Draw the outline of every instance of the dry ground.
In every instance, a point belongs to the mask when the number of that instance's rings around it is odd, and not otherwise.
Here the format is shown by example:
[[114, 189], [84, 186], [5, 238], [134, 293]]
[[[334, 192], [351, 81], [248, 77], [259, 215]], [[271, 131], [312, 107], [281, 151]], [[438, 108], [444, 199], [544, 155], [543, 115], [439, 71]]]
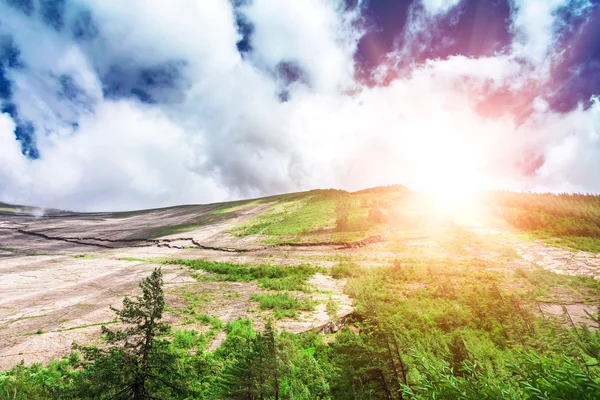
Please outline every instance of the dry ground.
[[[224, 214], [215, 214], [216, 205], [180, 207], [146, 212], [111, 214], [52, 214], [39, 218], [22, 213], [0, 214], [0, 370], [8, 368], [21, 360], [27, 363], [48, 361], [69, 352], [73, 342], [92, 343], [100, 338], [100, 325], [114, 320], [109, 305], [119, 306], [124, 296], [137, 293], [137, 285], [156, 265], [150, 260], [202, 259], [240, 263], [294, 265], [307, 262], [330, 267], [346, 257], [366, 265], [383, 265], [398, 257], [420, 257], [494, 260], [499, 268], [509, 269], [542, 267], [559, 273], [600, 278], [600, 259], [598, 255], [549, 247], [543, 243], [520, 239], [499, 221], [481, 217], [474, 220], [440, 219], [422, 229], [405, 230], [400, 227], [393, 227], [386, 241], [355, 249], [340, 249], [332, 247], [264, 247], [256, 237], [237, 238], [228, 233], [228, 229], [258, 215], [268, 208], [268, 204], [254, 203]], [[226, 323], [241, 317], [251, 318], [260, 326], [264, 316], [249, 299], [252, 294], [261, 292], [256, 283], [226, 282], [198, 282], [186, 267], [163, 266], [168, 306], [174, 309], [187, 306], [182, 293], [202, 294], [207, 300], [203, 311]], [[304, 312], [295, 320], [278, 320], [278, 328], [296, 332], [327, 327], [330, 322], [325, 303], [330, 296], [339, 304], [338, 319], [352, 312], [352, 301], [343, 292], [345, 282], [318, 273], [310, 282], [316, 290], [310, 294], [296, 293], [322, 301], [313, 312]], [[565, 301], [578, 322], [584, 320], [584, 310], [595, 311], [593, 306]], [[549, 303], [543, 306], [542, 312], [556, 316], [562, 312], [562, 305]], [[185, 231], [167, 234], [160, 229], [166, 225], [186, 226]], [[186, 321], [175, 313], [167, 316], [170, 322], [178, 326]], [[224, 339], [224, 333], [219, 333], [211, 346], [213, 350]], [[248, 250], [239, 253], [232, 249]]]

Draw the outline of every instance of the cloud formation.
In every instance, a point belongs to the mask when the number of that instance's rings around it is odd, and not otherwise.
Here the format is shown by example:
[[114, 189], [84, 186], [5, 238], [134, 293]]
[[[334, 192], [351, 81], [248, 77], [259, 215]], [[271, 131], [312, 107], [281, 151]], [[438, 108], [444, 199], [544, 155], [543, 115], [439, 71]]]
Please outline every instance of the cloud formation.
[[588, 80], [600, 71], [600, 45], [595, 36], [600, 7], [584, 0], [484, 0], [415, 0], [398, 9], [375, 1], [309, 0], [298, 2], [271, 0], [180, 0], [176, 6], [170, 0], [0, 0], [0, 201], [81, 210], [119, 210], [216, 201], [322, 187], [355, 188], [401, 182], [415, 188], [448, 187], [486, 187], [532, 190], [600, 191], [600, 99], [600, 80]]

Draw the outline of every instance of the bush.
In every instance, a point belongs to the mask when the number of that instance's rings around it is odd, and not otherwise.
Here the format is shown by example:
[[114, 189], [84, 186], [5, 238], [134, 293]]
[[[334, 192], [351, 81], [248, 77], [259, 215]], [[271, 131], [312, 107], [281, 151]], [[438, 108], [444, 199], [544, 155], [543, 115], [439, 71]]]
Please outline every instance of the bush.
[[297, 316], [298, 311], [310, 311], [314, 310], [315, 302], [309, 299], [305, 299], [301, 300], [287, 293], [283, 292], [282, 293], [270, 294], [255, 294], [250, 297], [250, 301], [257, 301], [261, 310], [272, 310], [276, 318], [279, 319], [288, 317], [292, 318]]

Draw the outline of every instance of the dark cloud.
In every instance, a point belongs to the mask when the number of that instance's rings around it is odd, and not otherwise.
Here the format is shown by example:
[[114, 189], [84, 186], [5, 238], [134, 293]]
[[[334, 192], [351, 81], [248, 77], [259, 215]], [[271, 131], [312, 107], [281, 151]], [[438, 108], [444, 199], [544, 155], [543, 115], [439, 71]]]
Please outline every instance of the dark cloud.
[[[435, 0], [301, 0], [207, 0], [185, 3], [162, 0], [126, 0], [114, 6], [100, 0], [0, 0], [0, 177], [0, 197], [54, 206], [93, 209], [117, 209], [220, 200], [226, 197], [255, 196], [322, 186], [352, 188], [400, 181], [409, 184], [451, 184], [454, 176], [470, 181], [490, 171], [504, 185], [507, 175], [515, 187], [582, 188], [600, 191], [600, 182], [576, 171], [600, 167], [600, 149], [591, 139], [589, 126], [600, 129], [597, 118], [600, 102], [589, 97], [600, 94], [600, 24], [597, 1], [571, 0], [565, 7], [538, 0]], [[367, 165], [369, 171], [356, 174], [357, 166]], [[581, 166], [581, 159], [591, 160], [592, 165]]]
[[[443, 59], [453, 55], [463, 55], [471, 57], [489, 56], [508, 48], [512, 40], [509, 0], [464, 0], [446, 14], [439, 16], [428, 16], [424, 7], [419, 2], [407, 1], [373, 0], [364, 3], [364, 11], [368, 31], [359, 42], [356, 57], [362, 79], [368, 80], [373, 69], [388, 60], [389, 54], [399, 49], [409, 50], [402, 53], [402, 58], [396, 61], [396, 65], [401, 68], [430, 59]], [[430, 18], [433, 22], [422, 26], [422, 30], [415, 32], [414, 20], [420, 18]]]
[[6, 100], [10, 100], [12, 96], [12, 86], [10, 81], [6, 75], [6, 71], [4, 66], [1, 62], [0, 65], [0, 99]]
[[19, 117], [18, 109], [16, 105], [13, 101], [13, 85], [7, 74], [9, 69], [20, 69], [24, 65], [20, 62], [18, 49], [13, 43], [12, 38], [8, 38], [0, 42], [2, 45], [0, 48], [0, 103], [1, 105], [0, 112], [9, 114], [16, 124], [16, 128], [14, 133], [16, 140], [20, 142], [22, 154], [31, 159], [35, 159], [39, 158], [39, 152], [36, 146], [35, 129], [32, 123]]
[[83, 41], [87, 41], [92, 40], [99, 36], [99, 29], [90, 11], [88, 10], [84, 10], [79, 12], [71, 24], [71, 31], [75, 39]]
[[34, 11], [35, 9], [34, 4], [34, 0], [6, 0], [7, 4], [15, 9], [19, 10], [27, 15], [31, 15]]
[[150, 66], [131, 65], [127, 66], [113, 65], [102, 78], [103, 92], [105, 97], [116, 99], [132, 97], [136, 98], [145, 103], [151, 104], [159, 102], [172, 100], [180, 94], [184, 84], [184, 71], [186, 63], [182, 61], [172, 61]]
[[384, 62], [387, 58], [389, 53], [393, 51], [397, 37], [403, 32], [408, 17], [408, 13], [411, 6], [411, 1], [370, 0], [364, 3], [362, 11], [364, 16], [364, 22], [367, 32], [359, 41], [355, 57], [358, 64], [358, 73], [360, 77], [366, 80], [370, 79], [371, 70]]
[[20, 58], [20, 51], [11, 36], [0, 37], [0, 62], [5, 62], [8, 68], [12, 68], [16, 69], [21, 68], [24, 66]]
[[95, 101], [83, 88], [82, 89], [73, 77], [66, 74], [58, 76], [57, 79], [59, 86], [57, 94], [58, 99], [68, 102], [72, 106], [86, 112], [93, 112]]
[[551, 78], [546, 96], [553, 110], [564, 113], [573, 110], [580, 104], [587, 108], [592, 105], [590, 99], [592, 95], [600, 94], [600, 2], [587, 9], [576, 14], [568, 7], [562, 8], [559, 14], [561, 24], [557, 27], [560, 34], [560, 40], [557, 46], [561, 51], [557, 56], [557, 60], [552, 67]]
[[59, 31], [63, 28], [64, 24], [65, 4], [65, 0], [40, 0], [40, 12], [42, 19], [46, 24], [54, 29], [54, 30]]
[[36, 145], [35, 130], [33, 124], [28, 121], [23, 122], [19, 122], [16, 127], [15, 131], [15, 135], [16, 139], [20, 142], [21, 146], [21, 150], [23, 155], [30, 159], [38, 159], [40, 155]]

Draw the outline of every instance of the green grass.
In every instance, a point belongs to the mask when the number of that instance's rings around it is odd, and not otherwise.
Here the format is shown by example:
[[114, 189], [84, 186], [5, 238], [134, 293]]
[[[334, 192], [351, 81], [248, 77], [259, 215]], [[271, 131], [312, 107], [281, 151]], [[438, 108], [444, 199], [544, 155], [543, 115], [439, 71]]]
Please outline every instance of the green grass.
[[174, 308], [168, 307], [168, 311], [186, 317], [184, 324], [190, 324], [198, 322], [209, 325], [214, 329], [221, 329], [223, 325], [221, 321], [218, 317], [211, 316], [205, 313], [205, 308], [212, 298], [212, 294], [209, 292], [193, 293], [187, 291], [183, 291], [177, 294], [184, 298], [187, 304], [186, 307]]
[[525, 232], [530, 233], [533, 237], [541, 239], [552, 245], [597, 253], [600, 252], [600, 196], [594, 195], [570, 194], [552, 194], [518, 193], [500, 192], [488, 197], [488, 202], [501, 210], [502, 217], [513, 226]]
[[148, 235], [149, 238], [157, 238], [193, 230], [199, 227], [201, 225], [175, 225], [173, 226], [166, 226], [153, 229]]
[[339, 310], [339, 304], [330, 296], [326, 304], [326, 311], [329, 317], [333, 319], [337, 318], [337, 314]]
[[272, 290], [290, 290], [309, 291], [310, 288], [307, 283], [308, 279], [318, 272], [325, 273], [326, 269], [308, 264], [303, 264], [295, 266], [265, 265], [250, 265], [202, 260], [175, 260], [173, 261], [163, 261], [164, 264], [183, 265], [195, 270], [201, 270], [214, 274], [214, 276], [196, 275], [196, 278], [200, 280], [213, 280], [243, 282], [258, 281], [258, 285], [263, 289]]
[[[351, 194], [343, 191], [333, 190], [308, 192], [302, 195], [281, 197], [269, 210], [245, 224], [233, 228], [232, 233], [237, 236], [265, 235], [264, 244], [271, 244], [293, 243], [302, 241], [315, 242], [325, 242], [329, 241], [344, 242], [357, 241], [369, 236], [383, 233], [385, 230], [383, 221], [377, 221], [369, 216], [374, 207], [392, 207], [392, 203], [397, 200], [397, 194], [386, 196], [369, 193]], [[346, 204], [348, 219], [347, 223], [342, 227], [337, 226], [336, 219], [336, 208], [339, 202]]]
[[353, 261], [342, 261], [332, 267], [331, 272], [331, 276], [336, 279], [341, 279], [350, 277], [357, 276], [361, 269], [360, 265]]
[[132, 257], [121, 257], [117, 259], [121, 261], [139, 262], [154, 262], [150, 260], [149, 260]]
[[211, 212], [212, 215], [222, 215], [238, 211], [251, 206], [262, 202], [262, 199], [258, 199], [251, 201], [238, 201], [230, 203], [226, 203], [226, 205], [222, 208], [217, 209]]
[[534, 233], [533, 236], [542, 240], [551, 245], [558, 247], [562, 247], [594, 253], [600, 253], [600, 238], [596, 237], [580, 237], [576, 236], [556, 237], [549, 236], [543, 232], [538, 234]]
[[72, 255], [73, 258], [80, 258], [89, 259], [93, 258], [93, 255], [87, 254], [78, 254], [76, 255]]
[[184, 350], [188, 350], [194, 347], [201, 349], [205, 348], [208, 343], [207, 336], [194, 330], [178, 330], [173, 333], [173, 337], [172, 344], [176, 349]]
[[289, 318], [293, 318], [297, 317], [299, 311], [313, 311], [316, 303], [309, 299], [299, 299], [285, 292], [279, 292], [281, 293], [269, 294], [255, 294], [250, 297], [250, 300], [258, 302], [260, 310], [272, 310], [276, 319]]
[[580, 303], [595, 304], [600, 298], [600, 282], [594, 280], [586, 277], [578, 276], [561, 275], [544, 269], [540, 267], [532, 269], [517, 269], [515, 272], [515, 282], [520, 282], [522, 286], [527, 287], [529, 292], [529, 298], [538, 301], [570, 304], [575, 303]]

